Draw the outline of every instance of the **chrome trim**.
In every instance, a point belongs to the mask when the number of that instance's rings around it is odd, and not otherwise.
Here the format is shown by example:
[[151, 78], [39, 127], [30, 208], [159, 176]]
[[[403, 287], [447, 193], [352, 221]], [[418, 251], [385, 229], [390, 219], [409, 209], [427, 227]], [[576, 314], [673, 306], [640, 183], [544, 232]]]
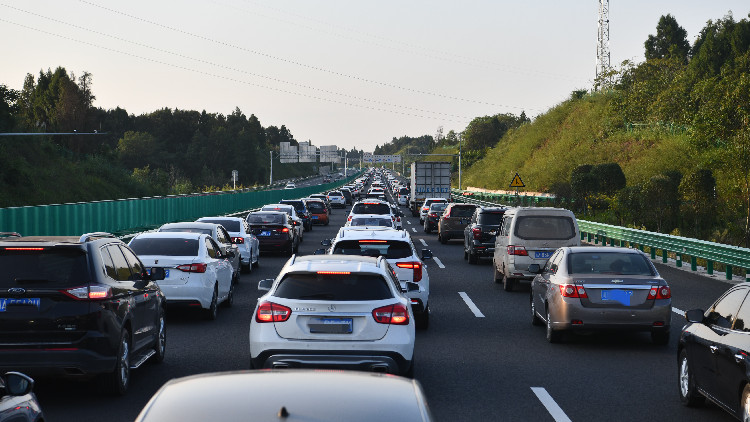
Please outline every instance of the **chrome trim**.
[[632, 285], [610, 284], [589, 284], [585, 283], [575, 283], [581, 285], [585, 288], [598, 289], [608, 289], [612, 288], [619, 289], [644, 290], [649, 290], [654, 287], [660, 287], [657, 285]]

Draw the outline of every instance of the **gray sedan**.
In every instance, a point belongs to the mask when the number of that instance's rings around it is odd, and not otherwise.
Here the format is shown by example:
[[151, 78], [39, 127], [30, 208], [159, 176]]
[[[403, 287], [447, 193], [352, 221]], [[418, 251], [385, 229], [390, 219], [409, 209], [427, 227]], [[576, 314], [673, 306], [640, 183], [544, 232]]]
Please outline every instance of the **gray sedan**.
[[650, 332], [654, 342], [658, 344], [668, 344], [671, 316], [671, 290], [646, 255], [639, 250], [613, 247], [564, 247], [556, 250], [541, 270], [537, 264], [532, 264], [528, 270], [537, 274], [532, 282], [530, 302], [532, 323], [536, 325], [546, 324], [547, 339], [551, 342], [559, 342], [566, 331], [626, 330]]

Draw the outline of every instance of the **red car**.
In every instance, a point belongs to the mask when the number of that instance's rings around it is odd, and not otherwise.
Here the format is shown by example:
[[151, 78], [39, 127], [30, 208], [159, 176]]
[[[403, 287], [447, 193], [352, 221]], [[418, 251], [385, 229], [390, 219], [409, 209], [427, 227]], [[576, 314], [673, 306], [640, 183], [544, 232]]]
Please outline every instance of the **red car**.
[[329, 214], [325, 202], [319, 199], [310, 198], [304, 200], [309, 213], [311, 218], [312, 224], [325, 225], [329, 225]]

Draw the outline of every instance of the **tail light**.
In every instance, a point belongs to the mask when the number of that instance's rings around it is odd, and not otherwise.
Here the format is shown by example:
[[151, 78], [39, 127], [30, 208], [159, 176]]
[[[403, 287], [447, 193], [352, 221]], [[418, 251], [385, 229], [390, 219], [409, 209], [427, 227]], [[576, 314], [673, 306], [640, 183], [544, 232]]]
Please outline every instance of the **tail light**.
[[587, 294], [584, 287], [579, 285], [569, 284], [559, 285], [561, 295], [564, 297], [575, 298], [588, 298]]
[[520, 246], [510, 245], [507, 247], [507, 251], [508, 255], [524, 256], [528, 256], [528, 252], [526, 250], [524, 246]]
[[288, 321], [292, 313], [291, 308], [271, 302], [263, 302], [259, 304], [255, 319], [257, 323], [280, 322]]
[[428, 215], [428, 216], [432, 218], [436, 218], [439, 216], [435, 213], [432, 213]]
[[352, 216], [350, 216], [352, 215], [348, 216], [347, 221], [351, 221], [352, 220]]
[[286, 227], [280, 229], [276, 229], [277, 232], [282, 233], [288, 233], [289, 231], [290, 230]]
[[407, 307], [404, 305], [399, 303], [399, 304], [390, 305], [378, 308], [372, 311], [372, 315], [376, 322], [383, 324], [404, 325], [408, 325], [409, 321], [409, 315]]
[[671, 299], [671, 289], [667, 286], [652, 286], [650, 290], [648, 295], [648, 299]]
[[237, 244], [244, 244], [244, 238], [242, 237], [233, 237], [232, 239], [232, 243]]
[[205, 273], [207, 268], [207, 264], [203, 263], [196, 263], [192, 264], [178, 265], [177, 268], [178, 269], [184, 272], [203, 273]]
[[445, 214], [447, 215], [443, 215], [443, 220], [448, 220], [450, 216], [451, 215]]
[[75, 299], [82, 299], [97, 300], [112, 298], [112, 292], [110, 287], [101, 285], [89, 285], [91, 286], [86, 286], [62, 290], [60, 292]]
[[422, 278], [422, 262], [396, 262], [396, 266], [400, 268], [413, 269], [413, 282], [419, 282]]
[[423, 211], [427, 211], [430, 209], [427, 207], [423, 207], [422, 209]]
[[473, 238], [479, 240], [481, 237], [482, 232], [480, 228], [473, 228], [472, 230]]

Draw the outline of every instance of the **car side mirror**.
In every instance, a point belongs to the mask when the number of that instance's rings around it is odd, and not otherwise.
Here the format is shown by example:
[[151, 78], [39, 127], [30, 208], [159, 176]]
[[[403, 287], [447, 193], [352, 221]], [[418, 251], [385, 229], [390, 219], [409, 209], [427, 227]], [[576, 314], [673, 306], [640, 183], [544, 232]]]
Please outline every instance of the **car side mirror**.
[[539, 264], [530, 264], [528, 268], [528, 271], [535, 274], [539, 274], [541, 273], [541, 269]]
[[332, 245], [331, 239], [324, 239], [321, 241], [321, 245], [324, 246], [328, 247]]
[[424, 260], [433, 258], [432, 252], [428, 249], [422, 249], [422, 251], [421, 258]]
[[324, 255], [326, 253], [326, 249], [322, 248], [321, 248], [314, 250], [314, 255]]
[[261, 291], [270, 291], [274, 281], [274, 279], [263, 279], [258, 282], [258, 290]]
[[703, 323], [705, 311], [701, 309], [693, 309], [685, 312], [685, 317], [688, 322], [693, 323]]
[[5, 391], [12, 396], [22, 396], [30, 393], [33, 389], [34, 383], [33, 379], [19, 372], [8, 372], [2, 377], [5, 385]]
[[418, 292], [420, 289], [419, 285], [417, 283], [411, 282], [406, 282], [406, 292]]
[[166, 272], [164, 268], [160, 267], [153, 267], [148, 270], [150, 280], [155, 281], [164, 280], [166, 277]]

